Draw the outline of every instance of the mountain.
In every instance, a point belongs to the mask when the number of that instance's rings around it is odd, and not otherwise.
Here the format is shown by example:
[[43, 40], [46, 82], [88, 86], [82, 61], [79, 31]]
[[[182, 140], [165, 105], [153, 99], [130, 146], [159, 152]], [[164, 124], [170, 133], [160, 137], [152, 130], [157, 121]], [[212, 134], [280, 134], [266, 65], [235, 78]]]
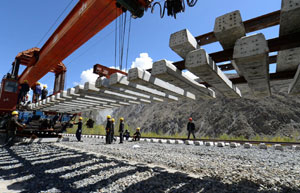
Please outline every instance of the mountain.
[[[165, 134], [173, 134], [177, 133], [182, 134], [186, 134], [186, 125], [190, 116], [195, 121], [197, 137], [204, 136], [217, 137], [223, 134], [235, 136], [244, 136], [247, 138], [253, 137], [257, 134], [265, 136], [273, 136], [277, 135], [284, 136], [291, 136], [296, 132], [300, 132], [300, 100], [298, 96], [289, 96], [287, 93], [288, 87], [291, 80], [283, 80], [277, 81], [271, 83], [272, 96], [259, 99], [252, 97], [249, 91], [249, 87], [245, 84], [237, 85], [242, 92], [243, 98], [233, 99], [224, 98], [217, 92], [217, 99], [198, 101], [184, 99], [177, 102], [169, 102], [135, 105], [117, 108], [113, 110], [112, 117], [124, 117], [127, 124], [132, 128], [141, 127], [143, 132], [153, 132]], [[227, 76], [235, 76], [230, 74]]]

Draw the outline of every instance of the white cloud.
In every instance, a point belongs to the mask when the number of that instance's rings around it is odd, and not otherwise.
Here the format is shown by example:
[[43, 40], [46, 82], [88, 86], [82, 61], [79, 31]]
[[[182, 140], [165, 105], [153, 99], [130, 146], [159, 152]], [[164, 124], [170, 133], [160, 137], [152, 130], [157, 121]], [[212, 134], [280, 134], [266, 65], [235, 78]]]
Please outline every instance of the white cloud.
[[79, 82], [73, 82], [73, 86], [76, 86], [80, 84]]
[[198, 77], [194, 75], [194, 74], [189, 71], [185, 70], [187, 71], [183, 71], [184, 74], [190, 78], [194, 80], [198, 78]]
[[136, 58], [135, 61], [132, 62], [131, 68], [138, 67], [144, 69], [148, 69], [152, 68], [153, 60], [151, 57], [149, 57], [148, 53], [140, 53], [140, 57]]
[[95, 84], [97, 77], [98, 79], [98, 75], [93, 73], [93, 68], [90, 68], [90, 69], [83, 71], [82, 72], [80, 76], [81, 79], [80, 82], [75, 82], [73, 83], [75, 86], [79, 84], [82, 85], [86, 82], [94, 82]]

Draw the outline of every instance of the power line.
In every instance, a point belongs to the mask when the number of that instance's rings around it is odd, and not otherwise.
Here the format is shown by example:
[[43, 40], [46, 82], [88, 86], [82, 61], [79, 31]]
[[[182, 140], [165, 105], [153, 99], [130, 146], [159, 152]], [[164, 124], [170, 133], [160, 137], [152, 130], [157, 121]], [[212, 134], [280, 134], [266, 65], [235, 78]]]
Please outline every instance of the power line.
[[52, 29], [60, 18], [65, 12], [72, 3], [74, 0], [71, 0], [69, 3], [62, 12], [52, 25], [49, 29], [41, 39], [36, 45], [37, 48], [39, 45], [47, 35]]

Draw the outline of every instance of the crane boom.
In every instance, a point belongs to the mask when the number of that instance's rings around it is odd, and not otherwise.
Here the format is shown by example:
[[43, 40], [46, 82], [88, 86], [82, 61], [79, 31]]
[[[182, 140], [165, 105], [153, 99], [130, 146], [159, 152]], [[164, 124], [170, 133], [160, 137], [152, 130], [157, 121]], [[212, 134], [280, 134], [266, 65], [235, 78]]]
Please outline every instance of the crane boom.
[[[116, 0], [80, 0], [70, 13], [52, 35], [40, 50], [38, 61], [33, 65], [27, 67], [19, 78], [19, 83], [27, 79], [30, 86], [31, 86], [49, 72], [54, 66], [58, 64], [88, 40], [123, 13], [124, 8], [120, 7]], [[139, 1], [131, 1], [127, 0], [127, 2], [136, 2], [140, 6]], [[145, 6], [144, 4], [139, 7]]]
[[[34, 88], [35, 84], [39, 80], [49, 72], [55, 72], [55, 93], [63, 88], [66, 69], [62, 61], [101, 30], [109, 24], [124, 12], [128, 10], [136, 17], [142, 17], [145, 10], [153, 0], [80, 0], [64, 20], [46, 42], [41, 49], [37, 48], [33, 48], [19, 53], [13, 63], [13, 69], [11, 74], [8, 73], [2, 80], [0, 88], [0, 113], [14, 110], [16, 107], [18, 92], [18, 83], [21, 83], [27, 80], [30, 87]], [[19, 64], [25, 65], [27, 67], [20, 76], [18, 76]]]

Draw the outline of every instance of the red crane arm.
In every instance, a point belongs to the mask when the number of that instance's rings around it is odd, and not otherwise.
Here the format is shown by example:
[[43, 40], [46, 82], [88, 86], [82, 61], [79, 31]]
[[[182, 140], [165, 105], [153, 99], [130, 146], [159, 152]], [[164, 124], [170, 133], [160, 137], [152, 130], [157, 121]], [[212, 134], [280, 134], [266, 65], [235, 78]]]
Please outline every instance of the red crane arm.
[[30, 85], [31, 86], [50, 71], [52, 70], [54, 66], [58, 64], [67, 57], [78, 48], [115, 19], [122, 13], [122, 9], [116, 7], [116, 0], [80, 0], [70, 13], [52, 35], [41, 49], [39, 53], [39, 58], [37, 62], [33, 65], [27, 67], [19, 78], [19, 82], [22, 82], [27, 79]]
[[40, 51], [40, 49], [35, 47], [19, 53], [18, 54], [15, 59], [19, 60], [20, 64], [24, 65], [28, 67], [33, 65], [37, 62], [39, 53]]
[[106, 78], [110, 78], [111, 75], [118, 72], [119, 73], [126, 75], [127, 75], [127, 73], [117, 69], [113, 69], [99, 64], [95, 64], [93, 68], [93, 73], [98, 74], [100, 77], [105, 76]]

